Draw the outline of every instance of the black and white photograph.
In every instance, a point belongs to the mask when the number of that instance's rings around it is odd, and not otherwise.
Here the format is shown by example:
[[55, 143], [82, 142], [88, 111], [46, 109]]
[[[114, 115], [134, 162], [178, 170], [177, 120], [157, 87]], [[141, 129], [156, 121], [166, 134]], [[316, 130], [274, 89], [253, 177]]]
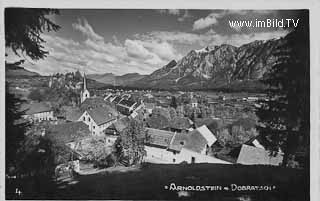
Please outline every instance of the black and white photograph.
[[207, 8], [146, 9], [128, 8], [70, 8], [4, 7], [5, 73], [3, 98], [5, 103], [4, 119], [5, 159], [5, 200], [173, 200], [310, 201], [310, 99], [310, 10], [304, 8], [296, 9], [216, 9], [212, 6]]

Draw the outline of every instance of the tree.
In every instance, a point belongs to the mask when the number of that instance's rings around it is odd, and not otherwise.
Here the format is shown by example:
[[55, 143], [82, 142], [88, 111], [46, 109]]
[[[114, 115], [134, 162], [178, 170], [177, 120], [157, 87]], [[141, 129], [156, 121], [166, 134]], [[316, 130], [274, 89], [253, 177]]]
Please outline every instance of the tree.
[[115, 145], [116, 147], [116, 154], [120, 161], [121, 160], [125, 160], [128, 166], [138, 164], [142, 162], [143, 158], [146, 154], [146, 152], [144, 149], [144, 145], [145, 141], [147, 138], [145, 128], [144, 128], [142, 123], [140, 123], [135, 120], [131, 120], [128, 127], [124, 129], [124, 130], [120, 132], [120, 137], [117, 141]]
[[9, 88], [7, 82], [6, 84], [6, 91], [5, 98], [6, 112], [5, 110], [6, 119], [5, 123], [6, 127], [6, 138], [5, 136], [6, 142], [6, 172], [9, 173], [16, 170], [17, 159], [17, 151], [20, 146], [20, 144], [24, 139], [24, 134], [26, 131], [29, 125], [26, 121], [21, 121], [21, 116], [25, 113], [22, 111], [20, 111], [21, 103], [22, 105], [23, 101], [13, 95], [14, 94], [9, 93]]
[[[19, 56], [24, 53], [33, 60], [43, 59], [48, 53], [41, 44], [45, 41], [41, 38], [41, 34], [45, 31], [57, 31], [60, 27], [46, 17], [50, 14], [57, 14], [58, 10], [46, 9], [14, 8], [6, 8], [5, 13], [5, 44], [6, 48], [12, 49], [13, 52]], [[19, 148], [25, 139], [25, 133], [29, 125], [22, 120], [23, 112], [20, 111], [20, 106], [23, 101], [17, 98], [12, 94], [9, 91], [8, 83], [6, 83], [6, 155], [6, 171], [10, 174], [12, 169], [16, 173], [17, 173], [19, 162], [21, 160], [17, 156]], [[20, 60], [21, 64], [22, 60]]]
[[263, 81], [268, 87], [266, 91], [268, 95], [267, 99], [261, 102], [262, 107], [256, 112], [260, 120], [259, 132], [267, 144], [267, 148], [276, 154], [281, 149], [284, 153], [283, 165], [286, 166], [290, 155], [294, 154], [299, 146], [304, 146], [309, 147], [309, 126], [310, 122], [309, 117], [310, 107], [309, 103], [310, 99], [309, 72], [309, 20], [307, 11], [300, 11], [298, 16], [299, 22], [298, 26], [291, 31], [287, 36], [282, 39], [281, 43], [274, 53], [276, 61], [269, 74], [266, 75]]
[[41, 36], [44, 31], [57, 31], [60, 27], [51, 21], [47, 16], [51, 14], [57, 14], [60, 12], [58, 10], [48, 9], [42, 9], [20, 8], [5, 8], [5, 46], [11, 48], [16, 55], [20, 56], [19, 52], [24, 53], [28, 56], [33, 60], [37, 60], [42, 59], [49, 53], [43, 49], [42, 43], [45, 42]]

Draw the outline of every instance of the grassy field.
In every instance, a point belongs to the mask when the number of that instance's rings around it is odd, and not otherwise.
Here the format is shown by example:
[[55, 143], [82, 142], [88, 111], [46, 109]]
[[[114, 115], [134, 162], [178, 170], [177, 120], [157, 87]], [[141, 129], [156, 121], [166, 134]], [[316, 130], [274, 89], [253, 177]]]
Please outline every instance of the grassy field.
[[[213, 164], [174, 165], [147, 164], [140, 168], [133, 168], [121, 171], [116, 169], [112, 171], [91, 175], [77, 176], [74, 182], [61, 189], [57, 189], [53, 192], [48, 192], [46, 199], [140, 199], [144, 200], [148, 199], [167, 200], [185, 199], [220, 200], [256, 200], [277, 201], [296, 200], [298, 201], [309, 200], [309, 180], [303, 170], [288, 169], [279, 167], [261, 166], [225, 165]], [[190, 186], [204, 185], [229, 187], [229, 190], [206, 191], [190, 191], [189, 197], [178, 197], [178, 191], [172, 191], [165, 189], [165, 185], [169, 187], [171, 183], [175, 183], [175, 185]], [[260, 185], [275, 186], [269, 191], [231, 191], [231, 184], [242, 185]]]

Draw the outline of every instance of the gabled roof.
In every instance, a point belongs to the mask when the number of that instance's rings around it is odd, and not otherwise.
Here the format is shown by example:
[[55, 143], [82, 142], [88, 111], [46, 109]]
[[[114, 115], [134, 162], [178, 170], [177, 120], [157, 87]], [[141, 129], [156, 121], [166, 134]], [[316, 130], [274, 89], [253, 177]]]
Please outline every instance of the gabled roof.
[[207, 126], [204, 125], [196, 129], [199, 131], [199, 132], [207, 141], [208, 146], [212, 146], [212, 144], [214, 144], [217, 140], [217, 139], [214, 135], [207, 127]]
[[136, 102], [128, 100], [122, 99], [124, 100], [122, 100], [117, 104], [123, 106], [124, 106], [129, 108], [135, 105], [136, 103]]
[[118, 104], [122, 99], [122, 97], [118, 96], [114, 98], [112, 102], [115, 102], [113, 103]]
[[63, 143], [67, 143], [85, 138], [86, 137], [90, 136], [90, 132], [88, 127], [85, 123], [81, 122], [72, 122], [68, 123], [54, 125], [50, 125], [48, 129], [46, 131], [45, 137], [46, 137], [52, 140]]
[[101, 97], [91, 97], [86, 99], [85, 100], [85, 101], [81, 103], [80, 109], [81, 108], [83, 110], [88, 110], [86, 109], [92, 108], [106, 106], [111, 105], [107, 103], [109, 102], [103, 101], [105, 100]]
[[156, 129], [151, 128], [147, 128], [147, 134], [150, 139], [149, 140], [148, 144], [164, 147], [168, 147], [175, 133], [168, 131]]
[[112, 107], [110, 106], [107, 106], [103, 107], [97, 107], [92, 109], [86, 110], [87, 112], [91, 117], [96, 124], [99, 125], [106, 123], [117, 118], [118, 114], [116, 110]]
[[175, 134], [169, 147], [169, 149], [177, 151], [181, 151], [182, 148], [186, 143], [189, 137], [189, 133], [175, 133]]
[[243, 144], [240, 151], [237, 161], [237, 163], [249, 165], [257, 164], [274, 165], [278, 165], [282, 162], [283, 156], [283, 155], [279, 153], [277, 156], [270, 156], [269, 152], [261, 148], [256, 148], [258, 147], [251, 146], [244, 144]]
[[52, 111], [51, 107], [47, 104], [44, 102], [31, 102], [33, 103], [26, 104], [22, 104], [20, 109], [21, 111], [25, 111], [25, 114], [28, 115], [39, 113], [48, 112], [48, 111]]
[[207, 142], [207, 141], [197, 129], [196, 129], [188, 133], [189, 137], [184, 147], [185, 148], [192, 151], [200, 153], [206, 148]]

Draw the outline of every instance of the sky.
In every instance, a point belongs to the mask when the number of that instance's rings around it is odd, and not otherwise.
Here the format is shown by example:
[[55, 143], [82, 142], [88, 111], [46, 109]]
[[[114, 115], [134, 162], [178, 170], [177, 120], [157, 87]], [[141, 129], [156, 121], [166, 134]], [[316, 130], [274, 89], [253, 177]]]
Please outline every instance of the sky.
[[[45, 75], [49, 75], [57, 72], [64, 73], [78, 70], [87, 74], [98, 73], [112, 73], [118, 75], [129, 73], [149, 74], [165, 65], [175, 58], [176, 62], [193, 49], [200, 49], [207, 46], [212, 47], [216, 45], [227, 44], [238, 46], [257, 40], [267, 40], [285, 36], [289, 31], [281, 28], [231, 28], [228, 20], [255, 20], [295, 18], [295, 11], [285, 10], [188, 10], [169, 9], [157, 10], [145, 9], [141, 10], [129, 9], [124, 10], [110, 9], [92, 9], [88, 10], [82, 9], [61, 9], [59, 15], [47, 16], [62, 28], [56, 32], [44, 32], [41, 37], [46, 41], [43, 45], [45, 49], [49, 51], [49, 55], [44, 60], [34, 61], [28, 58], [23, 65], [26, 69]], [[17, 60], [16, 56], [6, 49], [8, 54], [7, 61]]]

